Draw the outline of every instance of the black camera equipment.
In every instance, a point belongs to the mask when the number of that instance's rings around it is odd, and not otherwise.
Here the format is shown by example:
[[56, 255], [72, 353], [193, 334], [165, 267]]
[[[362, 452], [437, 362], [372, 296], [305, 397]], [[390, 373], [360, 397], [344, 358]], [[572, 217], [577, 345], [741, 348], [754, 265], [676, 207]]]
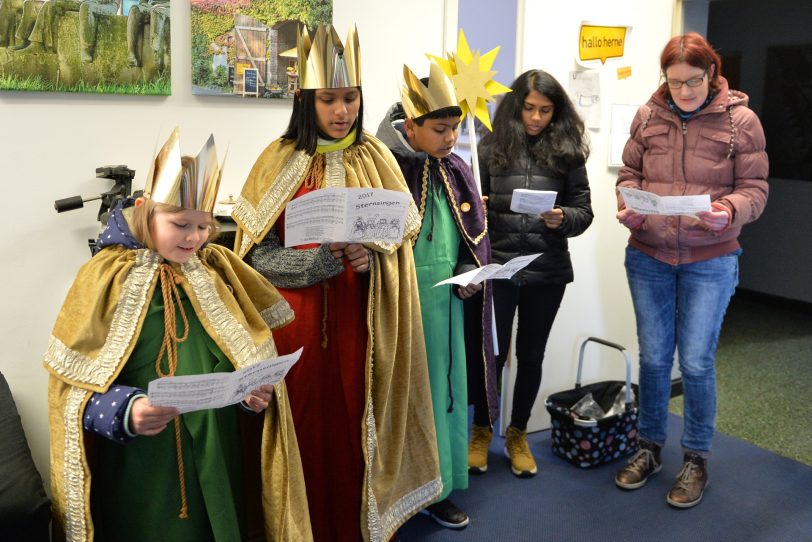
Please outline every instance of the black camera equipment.
[[[132, 181], [136, 170], [129, 169], [126, 165], [117, 165], [113, 166], [103, 166], [96, 168], [96, 177], [110, 179], [115, 182], [111, 189], [96, 196], [85, 198], [81, 196], [74, 196], [54, 201], [54, 209], [59, 213], [81, 208], [89, 201], [101, 200], [100, 208], [96, 218], [102, 225], [106, 227], [110, 212], [117, 204], [130, 196]], [[92, 254], [96, 244], [96, 239], [87, 239]], [[132, 195], [137, 197], [143, 194], [141, 190]]]

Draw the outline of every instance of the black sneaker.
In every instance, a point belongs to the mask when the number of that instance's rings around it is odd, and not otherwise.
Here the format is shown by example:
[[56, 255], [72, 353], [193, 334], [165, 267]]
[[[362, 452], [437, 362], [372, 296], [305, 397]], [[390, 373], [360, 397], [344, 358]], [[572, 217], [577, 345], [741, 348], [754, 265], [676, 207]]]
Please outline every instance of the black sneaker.
[[421, 513], [429, 515], [433, 520], [444, 527], [451, 529], [463, 529], [468, 525], [470, 520], [466, 513], [460, 509], [447, 498], [443, 500], [430, 505], [421, 511]]

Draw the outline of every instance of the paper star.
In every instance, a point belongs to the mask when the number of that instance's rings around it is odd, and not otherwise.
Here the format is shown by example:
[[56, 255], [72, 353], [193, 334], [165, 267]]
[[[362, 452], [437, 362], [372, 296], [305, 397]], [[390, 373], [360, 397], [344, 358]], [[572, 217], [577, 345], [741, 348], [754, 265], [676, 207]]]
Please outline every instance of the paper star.
[[451, 79], [455, 87], [458, 102], [463, 111], [463, 116], [471, 113], [483, 123], [488, 129], [492, 131], [487, 104], [494, 101], [494, 95], [510, 92], [509, 88], [491, 79], [498, 72], [490, 70], [501, 47], [496, 47], [484, 55], [480, 54], [479, 50], [472, 52], [461, 28], [456, 53], [448, 53], [448, 60], [428, 55], [430, 59], [438, 64]]

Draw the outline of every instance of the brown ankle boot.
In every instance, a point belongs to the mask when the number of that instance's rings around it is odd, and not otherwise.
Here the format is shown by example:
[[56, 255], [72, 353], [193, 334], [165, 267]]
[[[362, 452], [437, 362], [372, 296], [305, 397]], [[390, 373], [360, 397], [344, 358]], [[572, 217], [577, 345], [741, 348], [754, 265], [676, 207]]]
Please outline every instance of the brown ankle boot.
[[615, 482], [618, 487], [630, 490], [640, 488], [647, 482], [648, 478], [661, 470], [662, 466], [660, 456], [662, 447], [654, 443], [640, 439], [640, 448], [624, 468], [615, 475]]
[[689, 508], [695, 506], [701, 501], [704, 491], [708, 484], [707, 459], [693, 452], [686, 452], [684, 455], [684, 464], [680, 472], [677, 476], [677, 480], [667, 496], [667, 503], [675, 507], [682, 508]]

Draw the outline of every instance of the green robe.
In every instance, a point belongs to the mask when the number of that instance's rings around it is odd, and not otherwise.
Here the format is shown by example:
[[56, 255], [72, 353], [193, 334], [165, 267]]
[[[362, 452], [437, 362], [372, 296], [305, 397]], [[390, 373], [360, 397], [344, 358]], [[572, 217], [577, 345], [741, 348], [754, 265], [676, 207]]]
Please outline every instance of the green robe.
[[463, 318], [463, 301], [454, 293], [455, 285], [432, 286], [454, 275], [461, 241], [450, 207], [442, 191], [429, 190], [420, 235], [414, 247], [414, 251], [429, 371], [430, 383], [443, 489], [441, 499], [445, 499], [455, 489], [464, 489], [468, 487], [467, 427], [468, 423], [466, 365]]
[[[240, 434], [238, 426], [238, 406], [185, 413], [181, 417], [181, 443], [189, 518], [179, 519], [181, 499], [174, 421], [156, 436], [137, 438], [124, 445], [101, 437], [96, 439], [96, 452], [91, 498], [97, 541], [142, 542], [149, 540], [240, 542], [245, 507], [243, 500]], [[146, 390], [150, 381], [159, 378], [154, 364], [164, 336], [164, 305], [161, 288], [157, 287], [149, 306], [142, 330], [133, 352], [116, 381]], [[233, 366], [203, 328], [185, 292], [179, 289], [189, 328], [188, 340], [178, 343], [178, 364], [176, 376], [234, 371]], [[176, 307], [177, 333], [181, 336], [184, 330], [179, 312]], [[139, 521], [139, 511], [144, 511], [151, 521]], [[164, 353], [161, 372], [167, 373], [167, 361]]]

